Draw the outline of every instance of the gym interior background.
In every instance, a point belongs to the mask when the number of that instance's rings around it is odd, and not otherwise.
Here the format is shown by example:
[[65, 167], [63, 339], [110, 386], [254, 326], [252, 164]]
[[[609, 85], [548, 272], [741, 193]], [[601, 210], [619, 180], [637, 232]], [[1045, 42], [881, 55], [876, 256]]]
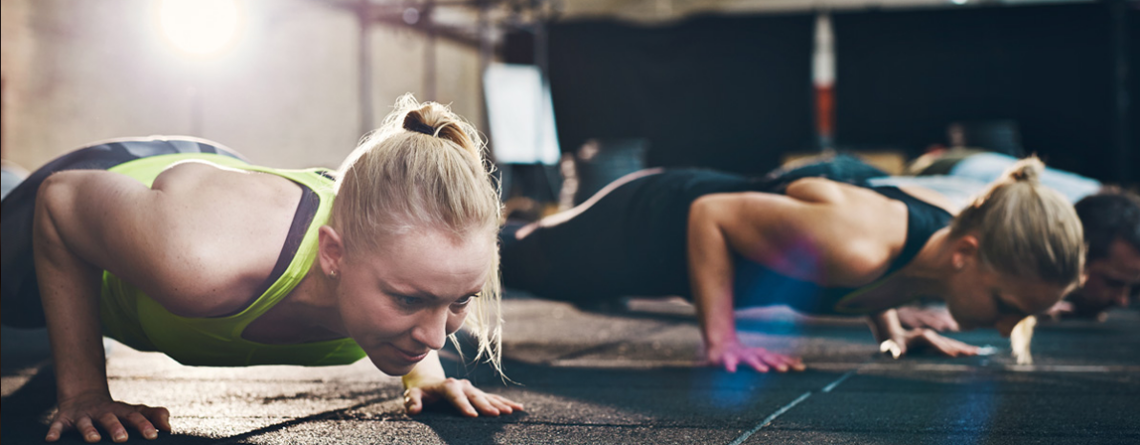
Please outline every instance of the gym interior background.
[[634, 166], [704, 166], [745, 173], [764, 173], [791, 155], [830, 148], [911, 158], [929, 147], [948, 144], [946, 126], [957, 122], [969, 125], [1003, 151], [1036, 152], [1052, 165], [1111, 183], [1135, 184], [1138, 146], [1137, 81], [1140, 8], [1132, 1], [952, 0], [774, 0], [752, 1], [475, 0], [471, 1], [243, 0], [234, 2], [234, 28], [198, 30], [199, 34], [226, 39], [213, 54], [194, 56], [176, 48], [162, 22], [161, 2], [138, 0], [79, 2], [59, 0], [3, 0], [3, 159], [32, 170], [65, 151], [99, 139], [129, 135], [186, 134], [217, 140], [261, 163], [282, 167], [335, 166], [402, 92], [450, 104], [496, 140], [488, 124], [481, 73], [492, 63], [535, 64], [549, 82], [559, 145], [565, 154], [587, 145], [641, 147], [643, 159]]
[[[501, 162], [508, 193], [543, 201], [579, 202], [613, 176], [644, 166], [703, 166], [750, 174], [764, 173], [791, 158], [832, 150], [851, 151], [893, 168], [934, 146], [971, 145], [1014, 154], [1038, 153], [1053, 166], [1135, 189], [1140, 179], [1140, 2], [1129, 0], [220, 0], [186, 0], [217, 6], [206, 27], [168, 30], [159, 0], [0, 0], [0, 154], [6, 170], [33, 170], [60, 154], [100, 139], [157, 134], [201, 136], [235, 148], [257, 164], [284, 168], [335, 167], [403, 92], [449, 104], [488, 134], [493, 153], [503, 161], [509, 133], [545, 134], [541, 118], [495, 132], [482, 73], [500, 63], [528, 67], [549, 90], [557, 146], [569, 161]], [[687, 440], [693, 443], [1135, 443], [1137, 311], [1117, 311], [1108, 322], [1074, 321], [1040, 330], [1035, 341], [1040, 367], [1019, 369], [1004, 353], [972, 360], [915, 357], [899, 363], [881, 356], [861, 321], [806, 323], [797, 318], [753, 319], [740, 325], [774, 347], [806, 351], [813, 370], [803, 374], [725, 373], [692, 365], [698, 336], [691, 308], [667, 301], [620, 316], [575, 310], [568, 305], [522, 298], [506, 303], [508, 376], [525, 385], [494, 389], [528, 404], [527, 414], [475, 421], [439, 412], [411, 419], [402, 414], [400, 380], [380, 375], [367, 360], [347, 368], [228, 368], [181, 367], [161, 354], [136, 353], [116, 346], [109, 373], [125, 398], [165, 404], [179, 414], [179, 431], [161, 443], [374, 443], [385, 438], [406, 443], [663, 443]], [[49, 349], [46, 334], [3, 328], [5, 443], [40, 443], [54, 402], [53, 373], [41, 371]], [[996, 333], [974, 331], [956, 337], [972, 344], [1005, 346]], [[583, 160], [606, 168], [576, 170], [577, 190], [567, 197], [561, 178]], [[502, 384], [500, 377], [484, 371], [480, 385]]]

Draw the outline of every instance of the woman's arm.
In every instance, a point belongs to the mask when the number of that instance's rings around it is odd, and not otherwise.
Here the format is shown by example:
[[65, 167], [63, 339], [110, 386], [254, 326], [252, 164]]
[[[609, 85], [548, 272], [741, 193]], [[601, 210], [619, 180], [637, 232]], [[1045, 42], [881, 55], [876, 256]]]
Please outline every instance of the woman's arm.
[[[112, 400], [107, 385], [99, 315], [99, 291], [103, 268], [91, 261], [90, 257], [106, 257], [92, 252], [100, 249], [100, 237], [110, 235], [107, 230], [117, 226], [101, 220], [102, 212], [130, 211], [122, 206], [143, 192], [129, 184], [89, 172], [73, 174], [58, 174], [48, 178], [41, 187], [38, 195], [33, 233], [34, 258], [56, 369], [59, 410], [50, 426], [45, 440], [56, 441], [64, 431], [75, 429], [88, 441], [98, 441], [101, 437], [95, 426], [96, 422], [115, 441], [126, 440], [128, 433], [121, 423], [125, 422], [151, 440], [157, 436], [156, 426], [169, 432], [168, 413], [165, 409], [119, 403]], [[145, 189], [135, 181], [134, 186]]]
[[[905, 205], [882, 197], [874, 192], [817, 178], [808, 178], [789, 184], [785, 195], [742, 193], [710, 195], [698, 199], [691, 208], [688, 240], [690, 276], [709, 360], [733, 370], [738, 362], [744, 362], [762, 371], [788, 363], [788, 358], [762, 349], [743, 347], [737, 339], [733, 317], [733, 253], [761, 264], [783, 275], [831, 287], [858, 287], [868, 284], [885, 272], [893, 252], [900, 249], [905, 240], [905, 218], [892, 218], [892, 214], [905, 215]], [[894, 309], [872, 317], [872, 331], [881, 343], [891, 339], [899, 345], [899, 356], [909, 347], [932, 346], [947, 355], [975, 354], [976, 348], [927, 330], [903, 330]], [[804, 261], [804, 255], [788, 255], [807, 250], [810, 261]]]
[[758, 348], [743, 347], [738, 341], [733, 318], [733, 260], [734, 254], [763, 265], [783, 275], [827, 286], [862, 286], [882, 274], [891, 255], [891, 242], [903, 243], [903, 235], [878, 236], [883, 232], [900, 232], [889, 224], [893, 220], [868, 222], [867, 215], [875, 215], [879, 219], [891, 212], [906, 212], [892, 202], [870, 191], [810, 177], [790, 184], [785, 195], [758, 193], [710, 194], [695, 201], [690, 210], [688, 242], [690, 276], [709, 360], [732, 371], [740, 361], [762, 371], [772, 368], [779, 370], [803, 368], [799, 361]]
[[917, 328], [928, 328], [939, 332], [950, 331], [959, 331], [959, 327], [957, 323], [950, 314], [947, 308], [942, 305], [934, 305], [918, 303], [912, 303], [895, 308], [900, 321], [904, 327]]
[[108, 271], [134, 285], [177, 316], [206, 317], [228, 313], [246, 302], [251, 291], [269, 274], [288, 229], [277, 222], [291, 218], [301, 191], [283, 178], [228, 171], [203, 163], [183, 163], [164, 171], [150, 188], [128, 176], [106, 171], [65, 171], [48, 177], [38, 191], [33, 238], [35, 262], [48, 329], [56, 361], [60, 408], [46, 438], [54, 441], [64, 430], [77, 429], [86, 438], [99, 438], [94, 422], [114, 439], [126, 438], [123, 421], [149, 438], [157, 435], [154, 426], [169, 430], [167, 410], [113, 402], [107, 390], [99, 314], [99, 291], [102, 271]]
[[410, 416], [422, 412], [423, 406], [441, 399], [447, 400], [465, 415], [471, 417], [476, 417], [480, 414], [491, 416], [497, 416], [501, 414], [509, 414], [516, 410], [524, 410], [522, 405], [498, 395], [486, 393], [475, 387], [466, 379], [447, 378], [445, 374], [436, 351], [431, 351], [413, 370], [401, 378], [406, 389], [404, 399], [406, 411]]
[[802, 370], [804, 365], [798, 360], [762, 349], [743, 346], [736, 335], [733, 298], [733, 252], [747, 252], [746, 257], [758, 259], [766, 264], [776, 264], [776, 268], [793, 276], [806, 273], [794, 264], [780, 264], [779, 255], [783, 243], [777, 240], [792, 234], [786, 222], [774, 217], [756, 227], [744, 222], [755, 216], [750, 208], [757, 206], [771, 207], [773, 216], [796, 210], [798, 204], [784, 196], [757, 194], [727, 194], [706, 196], [694, 202], [690, 210], [687, 241], [688, 245], [688, 262], [692, 288], [708, 361], [733, 372], [741, 362], [763, 373], [772, 368], [782, 372], [789, 369]]
[[[732, 281], [733, 269], [732, 260], [727, 241], [718, 221], [723, 209], [705, 200], [699, 200], [691, 207], [687, 241], [689, 260], [689, 270], [699, 322], [708, 360], [716, 365], [721, 365], [734, 372], [739, 358], [734, 356], [726, 357], [725, 350], [738, 347], [739, 343], [736, 333], [734, 313]], [[758, 370], [767, 371], [767, 365], [748, 363]]]

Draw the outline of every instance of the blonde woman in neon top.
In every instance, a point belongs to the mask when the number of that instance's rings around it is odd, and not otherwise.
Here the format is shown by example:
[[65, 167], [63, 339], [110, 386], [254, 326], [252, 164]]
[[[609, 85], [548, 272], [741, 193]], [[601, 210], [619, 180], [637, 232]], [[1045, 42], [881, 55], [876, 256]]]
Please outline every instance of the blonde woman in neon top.
[[508, 414], [523, 406], [445, 376], [436, 352], [465, 322], [479, 340], [477, 355], [499, 367], [499, 288], [496, 238], [500, 206], [476, 130], [444, 106], [401, 97], [394, 112], [350, 154], [339, 171], [274, 169], [251, 165], [230, 150], [207, 141], [185, 138], [154, 138], [111, 141], [71, 152], [34, 173], [3, 200], [3, 320], [6, 325], [29, 327], [46, 324], [51, 340], [58, 384], [59, 407], [45, 438], [54, 442], [67, 430], [76, 430], [88, 441], [99, 441], [104, 433], [118, 443], [134, 431], [151, 440], [170, 427], [167, 409], [112, 401], [107, 386], [101, 335], [107, 335], [137, 349], [164, 352], [183, 364], [218, 366], [281, 364], [316, 366], [346, 364], [365, 357], [386, 374], [404, 376], [406, 412], [416, 415], [425, 404], [445, 399], [467, 416]]

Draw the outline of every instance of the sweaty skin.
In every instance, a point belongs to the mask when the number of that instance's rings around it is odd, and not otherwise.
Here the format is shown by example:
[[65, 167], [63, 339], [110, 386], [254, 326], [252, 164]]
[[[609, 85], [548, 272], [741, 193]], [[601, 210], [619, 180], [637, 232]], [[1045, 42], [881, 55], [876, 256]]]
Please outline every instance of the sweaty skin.
[[[63, 432], [74, 429], [89, 442], [101, 440], [100, 429], [118, 443], [128, 438], [127, 426], [149, 439], [157, 438], [157, 430], [170, 431], [169, 412], [164, 408], [122, 403], [111, 399], [107, 384], [99, 314], [99, 293], [102, 271], [108, 271], [139, 288], [173, 314], [185, 317], [214, 317], [234, 313], [247, 306], [259, 285], [269, 276], [281, 250], [302, 192], [297, 184], [274, 175], [233, 170], [202, 162], [185, 162], [165, 170], [150, 188], [127, 176], [105, 171], [67, 171], [51, 175], [39, 189], [34, 226], [35, 263], [56, 366], [59, 407], [45, 440], [57, 441]], [[510, 413], [522, 405], [477, 390], [464, 381], [446, 379], [434, 350], [465, 316], [464, 302], [478, 276], [467, 275], [446, 281], [449, 292], [427, 305], [401, 311], [402, 331], [376, 336], [371, 327], [347, 322], [341, 314], [355, 309], [381, 317], [395, 313], [359, 308], [362, 299], [391, 297], [379, 289], [345, 291], [340, 281], [361, 280], [378, 267], [367, 255], [356, 261], [334, 258], [331, 265], [343, 267], [329, 283], [326, 250], [331, 250], [336, 232], [322, 227], [321, 253], [306, 279], [264, 319], [253, 323], [247, 339], [284, 345], [358, 335], [364, 344], [403, 345], [404, 364], [387, 366], [400, 353], [379, 347], [366, 351], [381, 370], [406, 374], [404, 381], [409, 393], [408, 412], [414, 414], [430, 400], [447, 399], [467, 415]], [[430, 257], [464, 252], [468, 260], [494, 253], [485, 246], [452, 243], [419, 250], [430, 262]], [[427, 232], [405, 242], [415, 245], [439, 241]], [[417, 284], [430, 275], [387, 277], [400, 282]]]

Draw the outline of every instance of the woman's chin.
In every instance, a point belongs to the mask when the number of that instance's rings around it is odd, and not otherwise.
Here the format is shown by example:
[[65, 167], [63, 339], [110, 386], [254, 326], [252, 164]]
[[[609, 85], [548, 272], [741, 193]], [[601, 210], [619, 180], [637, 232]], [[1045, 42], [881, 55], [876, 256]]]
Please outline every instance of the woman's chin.
[[375, 367], [387, 375], [394, 376], [402, 376], [408, 374], [419, 362], [407, 363], [401, 360], [386, 360], [382, 358], [370, 358]]

